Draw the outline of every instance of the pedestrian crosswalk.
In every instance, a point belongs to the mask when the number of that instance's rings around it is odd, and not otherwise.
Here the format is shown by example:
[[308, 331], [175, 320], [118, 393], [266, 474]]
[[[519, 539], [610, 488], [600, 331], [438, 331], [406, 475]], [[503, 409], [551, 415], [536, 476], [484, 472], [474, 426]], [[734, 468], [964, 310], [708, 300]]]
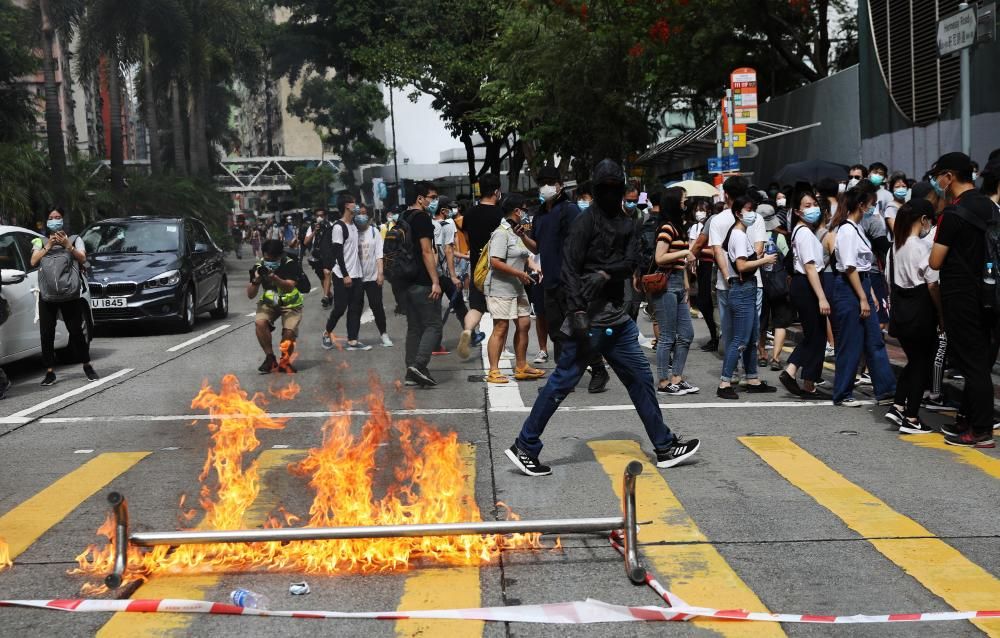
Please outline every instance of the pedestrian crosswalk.
[[[906, 509], [906, 503], [887, 502], [838, 472], [832, 459], [822, 460], [808, 450], [810, 444], [784, 436], [746, 436], [738, 439], [743, 456], [738, 462], [756, 465], [756, 470], [809, 496], [813, 507], [833, 515], [844, 527], [882, 555], [890, 566], [941, 601], [936, 611], [949, 607], [959, 610], [995, 609], [1000, 603], [1000, 578], [962, 553], [961, 547], [941, 538], [895, 508]], [[641, 459], [645, 467], [637, 486], [641, 550], [645, 563], [669, 589], [691, 604], [760, 611], [801, 611], [782, 608], [784, 601], [755, 592], [741, 565], [731, 564], [698, 523], [712, 518], [704, 503], [682, 501], [671, 487], [671, 473], [657, 471], [637, 442], [630, 440], [597, 440], [588, 442], [590, 458], [567, 469], [621, 499], [621, 470], [630, 460]], [[97, 499], [109, 483], [126, 476], [152, 452], [103, 453], [74, 469], [0, 516], [0, 536], [7, 539], [16, 571], [20, 555], [89, 499]], [[401, 581], [396, 605], [399, 610], [476, 607], [497, 602], [484, 597], [481, 583], [491, 579], [492, 566], [414, 569], [398, 574]], [[901, 454], [932, 455], [960, 480], [964, 473], [981, 481], [1000, 479], [1000, 460], [978, 450], [949, 448], [928, 438], [907, 437], [914, 447], [901, 447]], [[223, 574], [155, 576], [131, 592], [130, 599], [225, 599]], [[113, 616], [97, 632], [101, 637], [179, 634], [200, 620], [197, 616], [166, 614], [121, 614]], [[284, 497], [270, 488], [287, 465], [306, 454], [306, 450], [270, 449], [259, 454], [258, 463], [263, 489], [247, 519], [248, 526], [260, 526]], [[484, 623], [459, 621], [395, 621], [396, 636], [446, 635], [452, 638], [474, 638], [484, 634]], [[767, 623], [752, 624], [708, 619], [694, 621], [696, 627], [727, 637], [786, 635], [783, 626]], [[466, 469], [465, 491], [475, 494], [477, 446], [463, 443], [461, 457]], [[1000, 620], [978, 620], [973, 623], [987, 635], [1000, 637]], [[783, 517], [780, 500], [759, 505], [773, 518]], [[623, 577], [616, 559], [608, 562], [608, 578]], [[71, 598], [76, 592], [53, 592]], [[478, 447], [482, 463], [486, 448]], [[491, 498], [479, 494], [480, 504]], [[700, 472], [696, 466], [683, 472]], [[0, 589], [6, 575], [0, 572]], [[538, 573], [544, 578], [544, 563]]]

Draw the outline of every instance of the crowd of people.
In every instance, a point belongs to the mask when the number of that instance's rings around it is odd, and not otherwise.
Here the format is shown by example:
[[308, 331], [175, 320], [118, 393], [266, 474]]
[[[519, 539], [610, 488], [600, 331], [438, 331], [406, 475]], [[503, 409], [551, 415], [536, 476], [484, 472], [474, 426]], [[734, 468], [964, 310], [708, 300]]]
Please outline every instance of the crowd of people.
[[[322, 305], [331, 309], [322, 337], [323, 348], [335, 348], [337, 324], [346, 313], [346, 350], [369, 350], [358, 336], [366, 296], [383, 346], [391, 347], [381, 292], [385, 281], [391, 284], [398, 314], [406, 315], [404, 384], [433, 388], [432, 359], [445, 354], [443, 327], [451, 314], [460, 327], [456, 355], [467, 360], [475, 347], [485, 343], [488, 384], [545, 379], [542, 389], [508, 455], [518, 469], [533, 477], [551, 472], [539, 459], [542, 433], [555, 410], [589, 370], [589, 392], [605, 392], [611, 367], [627, 389], [663, 468], [682, 462], [697, 451], [698, 440], [681, 441], [664, 425], [656, 396], [679, 397], [700, 392], [685, 368], [694, 340], [694, 319], [703, 319], [708, 338], [700, 347], [721, 357], [716, 396], [725, 400], [783, 390], [802, 399], [826, 399], [843, 408], [863, 405], [855, 389], [870, 384], [874, 401], [889, 408], [884, 415], [906, 435], [936, 432], [920, 418], [920, 409], [957, 411], [955, 422], [941, 429], [949, 445], [993, 446], [992, 368], [999, 344], [994, 305], [999, 211], [1000, 151], [993, 154], [982, 172], [962, 153], [947, 153], [918, 181], [878, 163], [852, 166], [843, 181], [832, 178], [759, 188], [740, 175], [727, 178], [714, 198], [688, 196], [683, 188], [669, 187], [647, 194], [626, 181], [621, 167], [607, 159], [596, 167], [589, 182], [566, 189], [558, 169], [546, 166], [537, 173], [538, 192], [503, 194], [498, 176], [483, 175], [476, 205], [440, 196], [432, 183], [419, 182], [408, 187], [406, 205], [389, 212], [380, 229], [353, 196], [343, 195], [331, 215], [321, 210], [288, 237], [262, 236], [261, 253], [268, 277], [255, 276], [247, 293], [255, 297], [257, 284], [287, 295], [302, 273], [284, 272], [288, 252], [310, 265], [322, 283]], [[294, 310], [258, 314], [258, 332], [263, 347], [278, 317], [285, 320], [282, 339], [294, 343], [298, 320]], [[654, 325], [655, 379], [636, 321], [642, 308]], [[962, 400], [955, 404], [941, 392], [945, 370], [965, 380]], [[907, 365], [896, 376], [885, 345], [889, 335], [904, 350]], [[262, 373], [282, 367], [267, 348]], [[548, 362], [550, 344], [556, 366], [551, 373], [535, 366]], [[533, 320], [538, 353], [529, 362]], [[823, 379], [827, 359], [835, 362], [832, 379]], [[762, 377], [777, 372], [777, 385]]]

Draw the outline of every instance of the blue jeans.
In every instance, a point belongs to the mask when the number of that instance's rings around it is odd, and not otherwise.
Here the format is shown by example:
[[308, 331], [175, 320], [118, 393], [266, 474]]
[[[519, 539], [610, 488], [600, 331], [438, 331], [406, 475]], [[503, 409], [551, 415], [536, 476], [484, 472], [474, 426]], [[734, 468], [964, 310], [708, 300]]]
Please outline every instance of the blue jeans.
[[[671, 374], [678, 376], [683, 375], [689, 349], [694, 337], [687, 293], [685, 287], [683, 271], [674, 271], [669, 276], [667, 290], [661, 295], [653, 299], [656, 318], [659, 328], [659, 334], [656, 351], [658, 374], [660, 381], [668, 380]], [[671, 356], [673, 361], [671, 366]]]
[[729, 291], [727, 312], [730, 324], [730, 338], [725, 350], [721, 381], [729, 383], [732, 379], [738, 362], [742, 358], [747, 379], [755, 379], [759, 376], [757, 371], [756, 334], [759, 326], [758, 291], [754, 281], [750, 281], [733, 285]]
[[720, 341], [723, 347], [723, 353], [728, 347], [728, 343], [732, 333], [732, 328], [730, 324], [730, 318], [728, 314], [729, 294], [730, 290], [716, 289], [719, 314], [719, 319]]
[[838, 275], [833, 282], [832, 317], [836, 344], [836, 364], [832, 402], [837, 403], [853, 396], [856, 375], [862, 354], [864, 351], [876, 398], [880, 399], [895, 394], [896, 380], [891, 368], [879, 324], [879, 318], [874, 309], [870, 280], [863, 276], [861, 284], [872, 312], [866, 320], [860, 317], [860, 302], [846, 276]]
[[549, 421], [561, 403], [580, 380], [594, 353], [601, 353], [626, 388], [655, 450], [667, 450], [677, 439], [664, 422], [657, 398], [649, 362], [638, 343], [639, 330], [631, 320], [613, 329], [611, 335], [605, 334], [604, 329], [596, 328], [586, 345], [571, 339], [564, 339], [557, 367], [541, 390], [516, 440], [518, 448], [537, 458], [543, 446], [540, 439]]

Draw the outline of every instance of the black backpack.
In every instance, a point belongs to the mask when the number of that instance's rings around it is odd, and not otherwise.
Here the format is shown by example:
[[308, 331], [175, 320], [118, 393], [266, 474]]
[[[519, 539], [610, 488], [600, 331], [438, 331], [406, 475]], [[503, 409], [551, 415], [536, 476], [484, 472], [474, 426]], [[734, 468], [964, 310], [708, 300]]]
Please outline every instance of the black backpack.
[[[992, 217], [987, 223], [967, 209], [961, 206], [957, 206], [951, 211], [959, 217], [976, 228], [984, 232], [985, 254], [985, 262], [993, 264], [993, 275], [995, 279], [1000, 268], [1000, 208], [994, 205]], [[1000, 288], [995, 284], [989, 285], [982, 282], [980, 277], [980, 300], [982, 308], [996, 312], [1000, 312]]]
[[639, 228], [640, 252], [639, 264], [648, 264], [652, 262], [654, 258], [659, 230], [664, 223], [657, 217], [651, 216], [642, 222]]
[[405, 211], [398, 219], [395, 225], [387, 231], [383, 245], [384, 273], [386, 278], [392, 282], [407, 284], [417, 278], [418, 271], [418, 265], [414, 252], [414, 245], [412, 237], [412, 231], [409, 221], [411, 211]]
[[[761, 270], [764, 291], [768, 299], [776, 301], [786, 298], [789, 293], [788, 276], [788, 272], [785, 259], [780, 254], [778, 250], [778, 260], [772, 265], [771, 270]], [[777, 248], [777, 231], [771, 231], [771, 240]], [[789, 248], [788, 256], [791, 256], [791, 248]]]

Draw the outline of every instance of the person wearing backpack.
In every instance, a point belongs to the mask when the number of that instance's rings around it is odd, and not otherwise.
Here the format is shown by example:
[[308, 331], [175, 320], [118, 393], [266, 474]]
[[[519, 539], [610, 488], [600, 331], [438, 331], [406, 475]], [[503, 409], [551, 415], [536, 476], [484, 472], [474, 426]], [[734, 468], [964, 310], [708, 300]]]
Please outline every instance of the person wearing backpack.
[[340, 207], [343, 212], [341, 219], [333, 222], [331, 234], [333, 261], [332, 275], [333, 289], [333, 306], [327, 320], [321, 339], [323, 349], [330, 350], [334, 348], [333, 333], [340, 319], [347, 312], [347, 351], [367, 351], [372, 347], [358, 340], [364, 297], [362, 277], [363, 273], [358, 244], [358, 231], [353, 218], [361, 211], [352, 195], [342, 195], [340, 199]]
[[39, 292], [38, 307], [39, 325], [43, 362], [47, 370], [41, 386], [53, 386], [57, 380], [53, 367], [55, 363], [54, 341], [57, 318], [61, 315], [70, 336], [70, 346], [88, 379], [95, 382], [99, 377], [90, 364], [89, 344], [83, 330], [84, 306], [81, 297], [84, 284], [82, 268], [87, 259], [84, 243], [80, 237], [67, 235], [63, 210], [56, 208], [50, 212], [46, 225], [48, 239], [35, 238], [32, 243], [31, 267], [39, 268], [38, 279]]
[[872, 185], [865, 183], [850, 188], [843, 195], [832, 223], [837, 230], [834, 256], [837, 272], [833, 285], [832, 310], [831, 314], [836, 341], [836, 368], [832, 400], [835, 405], [847, 407], [858, 407], [862, 404], [853, 395], [859, 363], [864, 353], [870, 373], [876, 400], [881, 401], [894, 396], [896, 383], [890, 364], [878, 320], [877, 301], [873, 295], [870, 273], [875, 257], [873, 246], [859, 226], [864, 216], [876, 215], [877, 196]]
[[[760, 332], [757, 336], [759, 364], [762, 368], [770, 362], [770, 370], [777, 371], [782, 369], [780, 360], [787, 334], [787, 329], [795, 321], [795, 311], [789, 298], [790, 286], [789, 278], [792, 271], [790, 246], [784, 234], [780, 232], [781, 220], [770, 204], [760, 204], [756, 212], [765, 219], [765, 229], [768, 233], [764, 248], [774, 250], [778, 258], [772, 266], [762, 269], [762, 282], [764, 291], [760, 322]], [[766, 348], [766, 334], [770, 326], [773, 330], [773, 345], [769, 362]]]
[[1000, 213], [990, 199], [976, 190], [972, 178], [972, 161], [966, 154], [954, 152], [943, 155], [930, 169], [930, 182], [937, 195], [948, 203], [940, 217], [929, 261], [930, 267], [939, 270], [944, 327], [947, 334], [949, 359], [965, 378], [961, 407], [954, 424], [942, 428], [947, 444], [966, 447], [993, 448], [993, 390], [991, 371], [995, 351], [992, 345], [997, 327], [997, 294], [995, 280], [1000, 257]]
[[[292, 365], [292, 356], [303, 314], [304, 298], [301, 286], [309, 283], [298, 262], [284, 253], [284, 247], [281, 240], [269, 239], [262, 244], [263, 257], [250, 269], [250, 280], [246, 289], [247, 299], [254, 299], [262, 287], [263, 293], [257, 305], [255, 317], [255, 329], [258, 342], [265, 354], [265, 359], [257, 371], [262, 374], [269, 374], [276, 371], [295, 373], [295, 369]], [[280, 361], [275, 355], [271, 335], [279, 318], [282, 324]]]

